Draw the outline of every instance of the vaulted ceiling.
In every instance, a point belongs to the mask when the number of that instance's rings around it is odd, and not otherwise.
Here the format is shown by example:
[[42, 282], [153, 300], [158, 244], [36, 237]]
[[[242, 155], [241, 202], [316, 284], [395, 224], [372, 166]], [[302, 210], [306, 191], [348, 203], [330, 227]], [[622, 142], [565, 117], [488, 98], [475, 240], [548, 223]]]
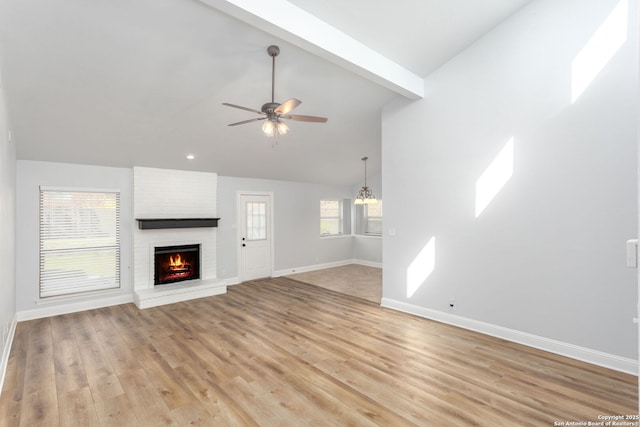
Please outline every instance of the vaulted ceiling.
[[[394, 77], [385, 81], [385, 70], [399, 70], [407, 76], [422, 79], [524, 5], [529, 0], [398, 0], [391, 2], [364, 0], [261, 0], [113, 0], [0, 0], [0, 56], [12, 132], [20, 159], [127, 167], [140, 166], [217, 172], [222, 175], [353, 185], [362, 179], [361, 156], [369, 156], [368, 168], [371, 175], [380, 172], [381, 111], [384, 104], [397, 97], [420, 98], [395, 87]], [[294, 97], [304, 101], [293, 113], [329, 117], [327, 124], [289, 122], [290, 133], [274, 138], [266, 138], [260, 130], [261, 121], [231, 128], [227, 124], [255, 117], [253, 113], [222, 106], [223, 101], [258, 109], [271, 97], [271, 59], [265, 50], [274, 43], [282, 50], [276, 61], [276, 102]], [[312, 38], [305, 35], [312, 22], [321, 25]], [[362, 49], [350, 49], [346, 59], [339, 50], [352, 45]], [[366, 53], [377, 60], [357, 63]], [[189, 152], [197, 156], [192, 161], [185, 158]]]

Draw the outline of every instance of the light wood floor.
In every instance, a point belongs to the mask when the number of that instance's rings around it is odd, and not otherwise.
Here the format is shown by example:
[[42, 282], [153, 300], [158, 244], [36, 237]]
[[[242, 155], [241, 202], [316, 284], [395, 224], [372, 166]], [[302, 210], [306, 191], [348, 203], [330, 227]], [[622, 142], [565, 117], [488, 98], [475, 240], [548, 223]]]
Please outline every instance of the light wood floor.
[[382, 269], [358, 264], [350, 264], [342, 266], [293, 274], [285, 277], [325, 288], [380, 304], [382, 295]]
[[130, 304], [19, 323], [11, 353], [8, 371], [0, 401], [0, 426], [308, 426], [412, 426], [552, 426], [556, 422], [597, 420], [598, 415], [637, 414], [637, 383], [634, 377], [457, 328], [386, 309], [363, 300], [285, 278], [250, 282], [230, 287], [228, 294], [143, 310]]

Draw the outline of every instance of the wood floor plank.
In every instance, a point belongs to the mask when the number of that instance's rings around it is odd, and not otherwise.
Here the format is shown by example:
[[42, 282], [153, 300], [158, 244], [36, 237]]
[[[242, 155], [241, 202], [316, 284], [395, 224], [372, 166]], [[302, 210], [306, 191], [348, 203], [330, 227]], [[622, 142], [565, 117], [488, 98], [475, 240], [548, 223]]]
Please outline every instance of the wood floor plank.
[[196, 403], [173, 409], [171, 412], [172, 417], [176, 419], [179, 426], [209, 427], [219, 425], [226, 425], [224, 424], [216, 424], [215, 418], [202, 406]]
[[108, 400], [125, 393], [119, 381], [116, 373], [112, 368], [109, 362], [106, 354], [99, 342], [92, 340], [88, 340], [78, 344], [86, 372], [86, 378], [95, 400]]
[[180, 375], [171, 368], [162, 357], [156, 348], [150, 344], [139, 353], [141, 360], [140, 360], [151, 383], [154, 384], [162, 399], [170, 410], [180, 407], [189, 403], [192, 398], [191, 394], [181, 379]]
[[118, 427], [122, 426], [133, 427], [144, 425], [152, 426], [152, 423], [147, 424], [146, 420], [138, 420], [131, 404], [126, 395], [122, 394], [111, 398], [105, 399], [100, 399], [95, 402], [95, 410], [101, 427]]
[[54, 427], [59, 425], [58, 406], [58, 396], [56, 392], [56, 379], [54, 361], [54, 353], [52, 339], [51, 319], [37, 319], [30, 330], [27, 348], [24, 381], [24, 391], [20, 422], [20, 426], [50, 426]]
[[64, 393], [79, 390], [88, 386], [88, 381], [77, 344], [75, 339], [55, 339], [54, 335], [54, 340], [56, 344], [56, 350], [54, 354], [54, 359], [56, 375], [56, 385], [58, 392]]
[[62, 395], [58, 400], [59, 404], [60, 424], [61, 427], [100, 427], [100, 423], [98, 417], [91, 393], [88, 387], [83, 388], [70, 391]]
[[0, 402], [0, 426], [8, 426], [232, 426], [349, 425], [356, 426], [436, 426], [487, 425], [550, 426], [556, 421], [596, 421], [599, 414], [620, 415], [637, 413], [637, 377], [380, 307], [376, 304], [285, 278], [253, 281], [230, 287], [227, 294], [142, 310], [127, 304], [18, 324]]
[[130, 347], [125, 340], [120, 330], [113, 322], [112, 307], [95, 310], [90, 313], [96, 336], [99, 341], [106, 356], [106, 360], [117, 375], [139, 370], [140, 366], [136, 352], [136, 347]]
[[234, 409], [228, 406], [229, 398], [228, 394], [223, 392], [207, 375], [205, 370], [198, 366], [186, 365], [182, 365], [175, 370], [180, 375], [195, 397], [207, 410], [208, 416], [214, 424], [211, 425], [243, 425], [243, 420], [247, 419], [246, 414], [238, 415]]
[[180, 426], [172, 416], [168, 408], [150, 379], [147, 375], [144, 369], [141, 368], [136, 371], [130, 371], [118, 376], [121, 384], [126, 391], [126, 395], [138, 420], [141, 420], [148, 425], [160, 426]]
[[27, 347], [29, 334], [29, 330], [34, 326], [34, 323], [19, 323], [16, 328], [9, 359], [2, 392], [0, 396], [0, 426], [3, 420], [8, 425], [17, 426], [20, 422], [24, 389], [24, 383], [26, 364]]

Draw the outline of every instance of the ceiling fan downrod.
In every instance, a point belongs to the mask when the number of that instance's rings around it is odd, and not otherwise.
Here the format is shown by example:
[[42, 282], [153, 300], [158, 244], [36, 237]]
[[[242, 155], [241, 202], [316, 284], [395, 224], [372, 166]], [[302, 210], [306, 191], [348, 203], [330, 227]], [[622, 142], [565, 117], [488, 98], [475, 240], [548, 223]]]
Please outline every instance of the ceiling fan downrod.
[[271, 99], [271, 103], [274, 103], [274, 99], [275, 75], [275, 57], [279, 55], [280, 51], [279, 47], [275, 45], [272, 45], [267, 48], [267, 52], [272, 58], [272, 84]]

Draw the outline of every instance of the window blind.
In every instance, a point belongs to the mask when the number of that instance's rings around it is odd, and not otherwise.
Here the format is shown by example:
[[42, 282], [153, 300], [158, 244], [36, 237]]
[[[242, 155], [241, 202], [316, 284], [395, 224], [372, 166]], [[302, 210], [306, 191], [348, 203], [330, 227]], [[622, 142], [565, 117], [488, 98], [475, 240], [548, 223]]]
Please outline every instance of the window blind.
[[365, 230], [365, 234], [376, 235], [382, 235], [382, 222], [383, 218], [382, 209], [382, 200], [378, 200], [377, 203], [373, 204], [364, 205]]
[[341, 202], [337, 200], [320, 200], [320, 235], [335, 235], [343, 233], [342, 232]]
[[116, 191], [51, 190], [40, 188], [40, 297], [44, 298], [120, 287], [120, 194]]

